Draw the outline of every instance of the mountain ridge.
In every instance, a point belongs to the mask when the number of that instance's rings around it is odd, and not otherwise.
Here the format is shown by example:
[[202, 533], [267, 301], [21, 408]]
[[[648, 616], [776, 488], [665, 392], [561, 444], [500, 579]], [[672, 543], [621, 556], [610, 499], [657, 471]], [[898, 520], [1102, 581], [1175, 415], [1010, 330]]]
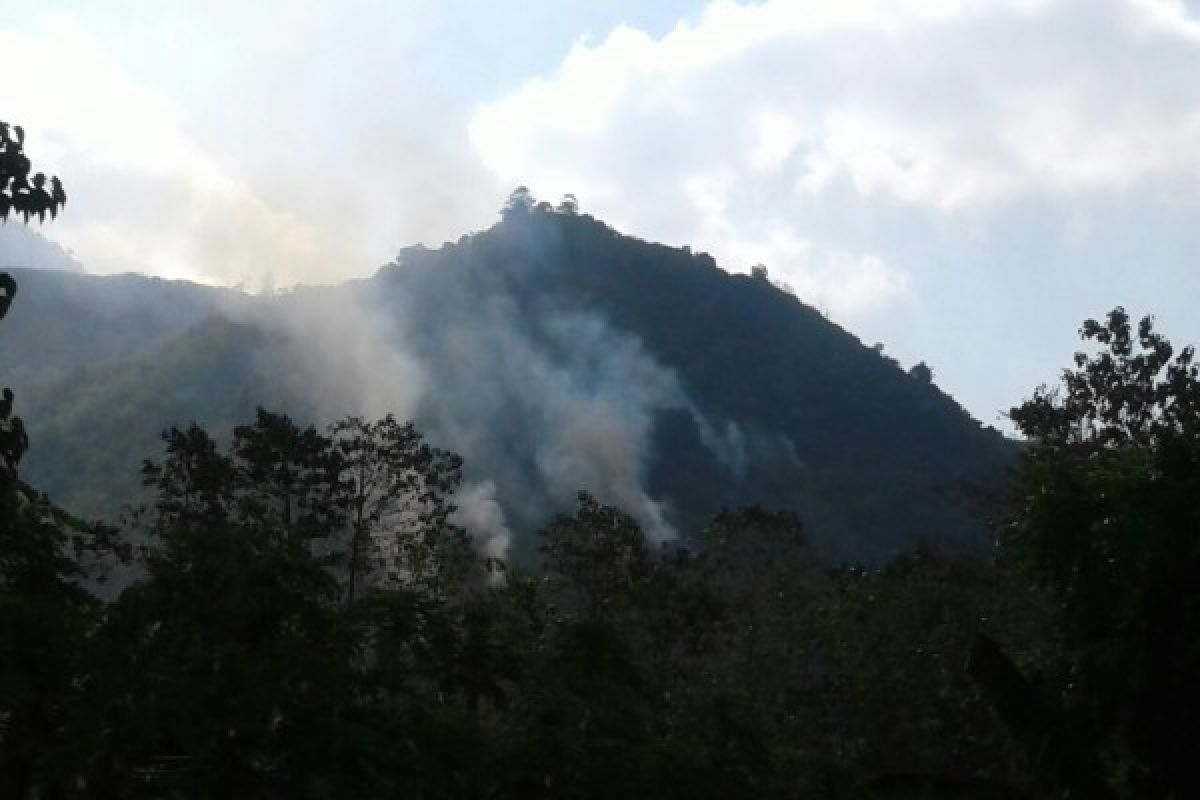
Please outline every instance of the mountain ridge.
[[[251, 416], [256, 402], [321, 422], [350, 412], [415, 417], [434, 443], [459, 451], [466, 460], [471, 491], [495, 504], [485, 513], [527, 550], [528, 532], [584, 488], [630, 510], [655, 537], [690, 536], [722, 507], [753, 504], [791, 510], [805, 519], [816, 546], [831, 558], [877, 560], [922, 540], [953, 550], [978, 550], [988, 539], [963, 498], [967, 490], [993, 482], [1013, 456], [1014, 444], [982, 426], [935, 386], [918, 379], [765, 278], [724, 273], [709, 255], [626, 237], [588, 215], [530, 209], [506, 212], [500, 224], [437, 249], [410, 247], [370, 278], [333, 287], [304, 288], [262, 300], [133, 281], [173, 324], [125, 313], [88, 340], [111, 343], [45, 377], [64, 358], [40, 351], [41, 375], [21, 359], [27, 335], [15, 322], [0, 344], [0, 367], [23, 394], [34, 441], [28, 476], [74, 509], [111, 515], [115, 499], [136, 492], [136, 464], [156, 454], [153, 438], [160, 429], [196, 420], [219, 434]], [[110, 491], [84, 491], [123, 471], [130, 473]], [[102, 444], [109, 427], [132, 439], [126, 447]], [[46, 325], [54, 318], [54, 286], [46, 284]], [[119, 352], [142, 331], [141, 347]]]

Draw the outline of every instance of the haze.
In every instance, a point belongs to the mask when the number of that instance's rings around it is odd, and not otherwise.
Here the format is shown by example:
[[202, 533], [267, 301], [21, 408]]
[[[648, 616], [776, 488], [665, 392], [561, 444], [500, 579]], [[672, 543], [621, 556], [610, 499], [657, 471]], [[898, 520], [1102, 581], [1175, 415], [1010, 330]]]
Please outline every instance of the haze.
[[584, 209], [630, 234], [710, 252], [725, 269], [747, 272], [756, 262], [869, 344], [880, 340], [901, 363], [929, 362], [938, 383], [987, 424], [1067, 363], [1080, 320], [1124, 303], [1133, 314], [1155, 313], [1161, 329], [1179, 343], [1200, 340], [1196, 315], [1200, 145], [1200, 7], [1175, 0], [1003, 0], [980, 2], [561, 3], [162, 3], [4, 2], [0, 63], [8, 77], [2, 119], [25, 126], [34, 163], [63, 177], [72, 198], [65, 214], [44, 232], [93, 273], [136, 271], [262, 290], [365, 276], [415, 241], [432, 245], [490, 225], [509, 190], [522, 183], [549, 201], [574, 192]]

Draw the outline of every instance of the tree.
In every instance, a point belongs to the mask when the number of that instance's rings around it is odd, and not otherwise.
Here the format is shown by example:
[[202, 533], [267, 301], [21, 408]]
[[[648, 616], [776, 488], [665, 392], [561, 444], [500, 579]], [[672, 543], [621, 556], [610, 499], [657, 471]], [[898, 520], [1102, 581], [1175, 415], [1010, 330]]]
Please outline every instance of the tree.
[[17, 292], [17, 285], [15, 280], [7, 273], [0, 273], [0, 321], [5, 317]]
[[532, 192], [525, 186], [519, 186], [509, 194], [501, 213], [501, 215], [505, 220], [516, 216], [526, 216], [535, 208], [536, 199]]
[[577, 215], [579, 211], [579, 204], [575, 194], [568, 193], [563, 196], [555, 210], [559, 213], [572, 216]]
[[[55, 508], [17, 481], [17, 465], [29, 444], [22, 419], [13, 415], [14, 393], [5, 386], [0, 404], [0, 665], [0, 795], [24, 798], [54, 782], [53, 747], [75, 690], [82, 645], [92, 623], [93, 598], [78, 584], [84, 573], [68, 554], [69, 535]], [[47, 191], [45, 174], [37, 171], [30, 179], [31, 164], [24, 152], [24, 129], [0, 121], [0, 221], [7, 222], [10, 212], [20, 213], [26, 224], [33, 215], [43, 222], [48, 212], [54, 218], [67, 199], [58, 177], [52, 178]], [[17, 283], [8, 273], [0, 273], [0, 321], [6, 316], [17, 293]]]
[[[1098, 760], [1110, 764], [1111, 787], [1132, 797], [1182, 797], [1188, 795], [1200, 755], [1200, 687], [1193, 678], [1200, 670], [1200, 538], [1200, 384], [1191, 346], [1177, 353], [1146, 316], [1134, 332], [1127, 313], [1118, 306], [1103, 321], [1085, 320], [1080, 336], [1101, 345], [1097, 353], [1077, 352], [1073, 369], [1064, 370], [1061, 389], [1039, 388], [1031, 399], [1010, 412], [1011, 419], [1031, 441], [1018, 472], [1019, 511], [1004, 544], [1061, 603], [1060, 626], [1064, 649], [1054, 686], [1058, 694], [1051, 708], [1063, 721], [1068, 776], [1061, 782], [1082, 787], [1079, 773]], [[1080, 759], [1081, 749], [1095, 756]]]
[[[10, 212], [20, 213], [27, 224], [31, 215], [35, 215], [43, 223], [48, 212], [53, 219], [66, 202], [66, 194], [58, 178], [50, 178], [51, 190], [46, 190], [46, 175], [39, 171], [30, 178], [31, 164], [24, 152], [24, 129], [20, 126], [10, 127], [8, 123], [0, 121], [0, 221], [6, 222]], [[12, 416], [13, 391], [5, 386], [0, 407], [0, 491], [6, 486], [15, 485], [17, 465], [28, 446], [28, 439], [23, 421], [20, 416]], [[17, 291], [16, 281], [7, 273], [0, 272], [0, 321], [8, 313]]]
[[459, 580], [471, 550], [464, 532], [448, 520], [455, 509], [450, 497], [461, 483], [461, 457], [429, 446], [411, 421], [401, 424], [390, 414], [373, 423], [351, 415], [330, 426], [329, 433], [339, 466], [339, 502], [346, 510], [349, 528], [347, 602], [353, 603], [362, 580], [375, 573], [385, 585], [427, 583], [445, 587]]
[[355, 769], [344, 756], [355, 749], [349, 704], [354, 695], [357, 651], [356, 631], [337, 616], [338, 585], [328, 571], [307, 552], [252, 535], [232, 522], [176, 528], [145, 559], [145, 577], [129, 588], [105, 612], [104, 624], [91, 643], [93, 654], [81, 686], [81, 699], [66, 737], [79, 750], [72, 764], [91, 797], [211, 797], [222, 791], [245, 797], [315, 797], [323, 784], [333, 796], [353, 796]]
[[1200, 427], [1200, 384], [1194, 346], [1185, 347], [1176, 355], [1170, 343], [1153, 329], [1153, 317], [1141, 319], [1135, 337], [1128, 314], [1119, 306], [1107, 315], [1105, 323], [1087, 319], [1080, 330], [1081, 338], [1094, 341], [1106, 348], [1092, 356], [1080, 351], [1074, 355], [1075, 370], [1063, 370], [1061, 388], [1039, 387], [1029, 401], [1011, 410], [1010, 417], [1020, 430], [1044, 447], [1084, 450], [1123, 445], [1152, 446]]
[[30, 177], [32, 166], [24, 151], [25, 132], [20, 125], [10, 128], [8, 123], [0, 121], [0, 221], [7, 221], [10, 212], [20, 213], [26, 223], [35, 214], [43, 223], [48, 212], [53, 219], [66, 202], [66, 194], [57, 176], [49, 178], [50, 189], [46, 189], [47, 177], [43, 172], [36, 172]]
[[146, 460], [142, 465], [143, 484], [156, 490], [156, 528], [159, 533], [181, 525], [212, 524], [225, 521], [232, 511], [236, 474], [232, 460], [217, 451], [216, 441], [193, 422], [185, 431], [174, 427], [160, 435], [165, 444], [166, 458], [161, 464]]
[[929, 384], [933, 382], [933, 370], [923, 361], [912, 366], [909, 371], [909, 375], [922, 383]]
[[582, 491], [577, 496], [578, 506], [574, 516], [560, 515], [539, 533], [543, 540], [539, 548], [543, 558], [545, 578], [560, 609], [566, 614], [591, 619], [608, 618], [626, 609], [634, 596], [636, 587], [645, 579], [649, 565], [649, 559], [641, 529], [633, 518], [620, 510], [599, 504], [588, 492]]
[[240, 488], [238, 502], [241, 518], [256, 523], [262, 533], [294, 546], [308, 547], [313, 539], [326, 538], [337, 531], [341, 522], [341, 510], [335, 500], [338, 489], [339, 464], [329, 438], [320, 434], [312, 425], [302, 429], [285, 414], [268, 411], [259, 407], [254, 424], [234, 428], [233, 450]]
[[78, 689], [78, 678], [98, 603], [80, 584], [84, 572], [69, 555], [67, 532], [45, 500], [30, 500], [25, 493], [11, 489], [0, 491], [0, 797], [26, 798], [61, 779], [55, 760], [62, 747], [61, 732]]

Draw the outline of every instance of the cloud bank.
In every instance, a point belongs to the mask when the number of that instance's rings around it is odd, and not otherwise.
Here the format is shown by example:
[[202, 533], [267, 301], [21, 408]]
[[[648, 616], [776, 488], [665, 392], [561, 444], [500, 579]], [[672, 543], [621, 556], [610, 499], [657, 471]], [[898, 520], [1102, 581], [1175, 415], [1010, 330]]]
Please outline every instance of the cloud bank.
[[623, 26], [600, 41], [578, 40], [555, 71], [531, 79], [509, 95], [481, 107], [471, 123], [472, 142], [488, 167], [508, 181], [525, 181], [543, 193], [577, 192], [596, 213], [664, 240], [691, 242], [737, 270], [761, 261], [810, 301], [851, 322], [912, 300], [914, 264], [884, 227], [889, 217], [902, 215], [984, 236], [995, 217], [1026, 202], [1069, 205], [1084, 196], [1119, 194], [1184, 175], [1195, 186], [1200, 164], [1200, 86], [1192, 78], [1200, 67], [1200, 20], [1173, 0], [1047, 0], [808, 3], [772, 0], [754, 4], [711, 2], [700, 19], [657, 38]]
[[257, 193], [189, 135], [180, 109], [121, 70], [99, 41], [67, 14], [48, 15], [32, 35], [0, 29], [0, 70], [24, 77], [6, 82], [5, 118], [23, 122], [31, 133], [26, 148], [37, 167], [63, 175], [70, 198], [68, 209], [54, 225], [54, 236], [83, 256], [89, 269], [100, 272], [139, 271], [216, 283], [263, 282], [274, 268], [296, 280], [322, 274], [333, 254], [323, 250], [312, 227], [267, 205]]
[[[724, 267], [747, 271], [754, 263], [869, 341], [882, 340], [902, 362], [929, 361], [945, 386], [986, 422], [1069, 358], [1075, 324], [1118, 303], [1157, 313], [1184, 340], [1200, 339], [1200, 327], [1184, 300], [1200, 290], [1190, 254], [1200, 248], [1193, 220], [1200, 211], [1200, 12], [1183, 0], [872, 0], [679, 3], [649, 19], [621, 11], [561, 11], [561, 4], [533, 3], [516, 13], [479, 6], [461, 19], [428, 4], [317, 3], [148, 7], [118, 0], [109, 20], [92, 6], [52, 3], [0, 21], [0, 64], [7, 76], [4, 118], [25, 124], [36, 164], [65, 178], [72, 202], [48, 232], [93, 272], [136, 270], [258, 289], [361, 277], [415, 240], [433, 244], [488, 225], [507, 190], [524, 183], [546, 198], [572, 191], [586, 210], [635, 235], [711, 252]], [[601, 35], [564, 38], [564, 32], [590, 29]]]

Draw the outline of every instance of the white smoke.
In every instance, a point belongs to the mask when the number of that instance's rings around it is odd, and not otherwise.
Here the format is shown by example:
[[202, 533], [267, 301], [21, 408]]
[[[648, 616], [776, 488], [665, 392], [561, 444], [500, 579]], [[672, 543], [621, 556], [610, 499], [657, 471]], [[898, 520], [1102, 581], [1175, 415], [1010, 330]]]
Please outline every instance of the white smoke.
[[457, 492], [455, 521], [473, 534], [476, 545], [482, 556], [493, 558], [504, 558], [511, 542], [511, 534], [502, 508], [496, 496], [496, 488], [493, 481], [486, 480], [476, 483], [466, 484]]
[[512, 529], [536, 529], [553, 513], [569, 510], [579, 489], [630, 512], [653, 542], [675, 537], [668, 506], [646, 488], [655, 420], [659, 412], [679, 408], [691, 414], [710, 449], [734, 471], [744, 468], [746, 457], [742, 433], [735, 425], [710, 423], [694, 408], [673, 372], [653, 358], [635, 336], [618, 331], [596, 313], [518, 287], [534, 285], [554, 266], [537, 257], [540, 245], [526, 241], [510, 263], [499, 264], [462, 245], [434, 269], [429, 259], [442, 255], [417, 248], [372, 279], [333, 288], [300, 288], [252, 312], [270, 333], [258, 357], [281, 395], [291, 397], [316, 419], [332, 420], [350, 413], [375, 418], [388, 413], [416, 421], [430, 443], [463, 455], [465, 484], [456, 499], [459, 522], [471, 532], [485, 555], [503, 555], [512, 539]]

